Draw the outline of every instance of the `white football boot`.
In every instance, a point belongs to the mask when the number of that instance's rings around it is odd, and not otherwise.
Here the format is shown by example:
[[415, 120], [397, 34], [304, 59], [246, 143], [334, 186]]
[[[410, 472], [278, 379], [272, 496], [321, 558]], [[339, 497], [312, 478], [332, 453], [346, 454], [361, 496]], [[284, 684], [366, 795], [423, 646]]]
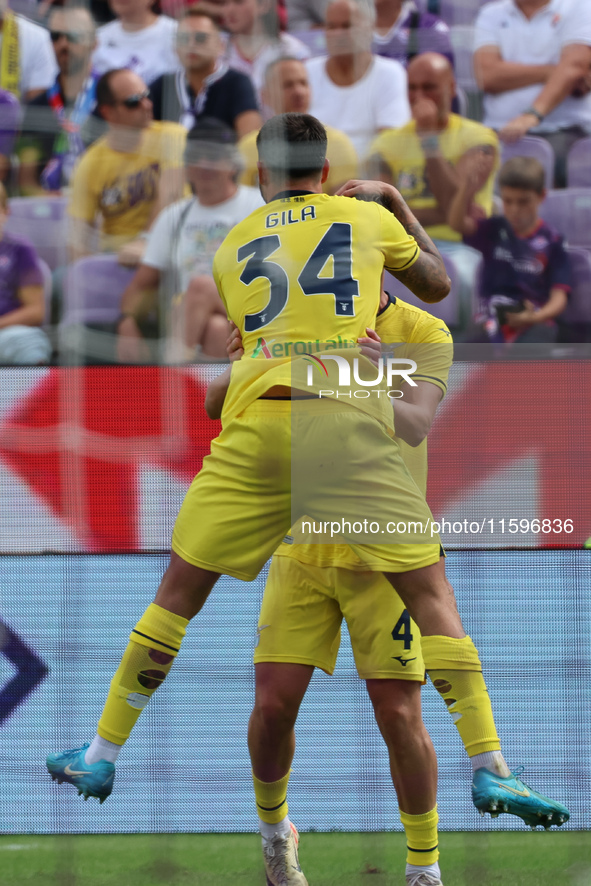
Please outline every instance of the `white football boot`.
[[271, 839], [262, 838], [262, 843], [267, 882], [267, 886], [308, 886], [308, 882], [301, 869], [298, 858], [298, 849], [299, 835], [294, 825], [290, 822], [290, 832], [286, 835], [275, 833]]

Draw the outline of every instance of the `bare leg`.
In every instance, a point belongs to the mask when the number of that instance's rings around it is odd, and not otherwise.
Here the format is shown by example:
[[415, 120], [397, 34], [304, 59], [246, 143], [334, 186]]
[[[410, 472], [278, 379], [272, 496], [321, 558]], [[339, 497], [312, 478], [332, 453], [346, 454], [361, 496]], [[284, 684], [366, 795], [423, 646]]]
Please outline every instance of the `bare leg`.
[[220, 575], [192, 565], [172, 551], [169, 565], [162, 579], [154, 600], [155, 604], [177, 615], [190, 620], [201, 610]]
[[213, 314], [209, 319], [201, 344], [203, 354], [211, 357], [220, 358], [225, 357], [227, 360], [226, 341], [230, 333], [230, 325], [225, 315], [219, 314]]
[[423, 636], [440, 635], [460, 639], [466, 636], [457, 608], [454, 591], [445, 574], [445, 561], [443, 556], [437, 563], [404, 573], [389, 573], [386, 577], [399, 594], [412, 618], [418, 626]]
[[[177, 334], [175, 338], [182, 339], [189, 349], [193, 349], [198, 345], [202, 345], [210, 318], [215, 315], [220, 315], [225, 318], [226, 312], [212, 277], [203, 275], [192, 277], [182, 302], [179, 306], [175, 315], [174, 323]], [[225, 356], [225, 346], [219, 355]]]
[[313, 667], [299, 664], [270, 662], [260, 662], [255, 665], [255, 705], [249, 722], [248, 735], [248, 744], [253, 771], [257, 778], [265, 782], [274, 782], [282, 778], [289, 771], [295, 750], [295, 737], [294, 728], [300, 706], [314, 671]]
[[421, 815], [435, 808], [437, 792], [437, 761], [433, 745], [423, 722], [421, 710], [421, 684], [417, 682], [383, 679], [371, 679], [366, 681], [368, 693], [373, 706], [377, 723], [388, 750], [391, 774], [401, 811], [414, 815]]

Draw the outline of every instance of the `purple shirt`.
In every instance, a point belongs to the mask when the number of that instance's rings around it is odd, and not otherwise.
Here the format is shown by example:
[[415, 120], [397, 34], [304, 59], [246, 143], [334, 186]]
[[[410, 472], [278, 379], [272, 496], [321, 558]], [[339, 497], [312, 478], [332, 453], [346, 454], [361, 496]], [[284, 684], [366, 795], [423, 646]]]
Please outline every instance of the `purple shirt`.
[[32, 245], [22, 238], [6, 233], [0, 240], [0, 317], [23, 306], [18, 296], [19, 289], [26, 286], [43, 285], [43, 276], [37, 255]]
[[373, 53], [399, 61], [406, 68], [408, 60], [415, 55], [426, 52], [435, 52], [447, 57], [453, 68], [454, 62], [454, 55], [450, 37], [450, 30], [447, 24], [437, 16], [431, 13], [419, 11], [414, 3], [408, 4], [407, 11], [403, 16], [402, 20], [388, 39], [375, 37], [371, 47]]
[[543, 221], [528, 237], [518, 237], [504, 217], [495, 216], [479, 220], [477, 230], [473, 235], [464, 237], [464, 242], [483, 253], [483, 261], [480, 288], [481, 296], [486, 302], [494, 295], [503, 295], [518, 301], [528, 299], [539, 308], [548, 301], [551, 288], [560, 287], [569, 292], [571, 283], [571, 271], [569, 259], [561, 235]]

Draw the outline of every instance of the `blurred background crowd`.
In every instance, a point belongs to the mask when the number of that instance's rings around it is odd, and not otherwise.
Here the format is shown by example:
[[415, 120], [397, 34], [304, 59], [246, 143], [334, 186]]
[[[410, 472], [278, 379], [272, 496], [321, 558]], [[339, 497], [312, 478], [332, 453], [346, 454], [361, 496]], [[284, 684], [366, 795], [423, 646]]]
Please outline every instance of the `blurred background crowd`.
[[[576, 342], [591, 342], [591, 3], [564, 0], [273, 0], [93, 0], [61, 3], [57, 0], [0, 0], [0, 364], [181, 362], [224, 359], [228, 323], [211, 275], [213, 255], [231, 227], [263, 203], [257, 187], [256, 134], [264, 121], [281, 112], [312, 113], [326, 125], [331, 171], [324, 190], [332, 194], [350, 178], [378, 178], [396, 185], [441, 251], [453, 285], [447, 300], [429, 309], [448, 323], [457, 340], [494, 343], [515, 349], [524, 343], [545, 343], [561, 354]], [[418, 302], [387, 273], [383, 285], [392, 296]]]

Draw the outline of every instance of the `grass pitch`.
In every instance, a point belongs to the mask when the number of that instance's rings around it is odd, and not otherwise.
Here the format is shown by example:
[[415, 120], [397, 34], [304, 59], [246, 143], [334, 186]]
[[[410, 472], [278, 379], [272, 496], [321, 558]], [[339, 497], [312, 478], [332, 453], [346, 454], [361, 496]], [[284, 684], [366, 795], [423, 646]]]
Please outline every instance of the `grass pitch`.
[[[259, 839], [256, 835], [214, 835], [161, 834], [157, 835], [0, 836], [0, 883], [4, 886], [265, 886]], [[445, 886], [591, 886], [591, 832], [510, 833], [441, 833], [440, 838], [442, 875]], [[311, 886], [404, 886], [404, 834], [313, 833], [301, 835], [300, 861]]]

